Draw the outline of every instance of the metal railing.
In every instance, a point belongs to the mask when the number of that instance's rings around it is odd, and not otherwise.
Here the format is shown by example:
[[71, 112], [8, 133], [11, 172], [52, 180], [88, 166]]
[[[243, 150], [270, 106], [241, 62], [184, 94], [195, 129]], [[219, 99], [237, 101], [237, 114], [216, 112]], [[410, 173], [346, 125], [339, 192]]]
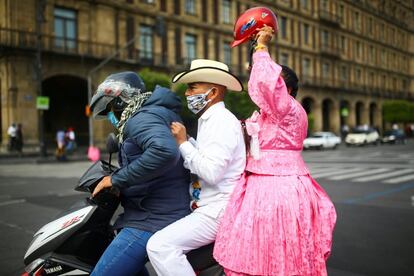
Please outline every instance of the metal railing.
[[340, 48], [331, 44], [321, 44], [320, 47], [320, 53], [322, 54], [334, 56], [340, 56], [341, 50]]
[[[114, 45], [69, 38], [53, 36], [51, 35], [43, 34], [42, 37], [41, 43], [43, 51], [47, 51], [61, 53], [80, 55], [88, 55], [98, 57], [106, 56], [112, 53], [116, 48]], [[0, 45], [4, 47], [32, 50], [36, 49], [36, 33], [21, 30], [13, 29], [0, 28]]]
[[[43, 51], [61, 54], [75, 55], [98, 58], [105, 58], [114, 53], [118, 48], [112, 44], [101, 43], [78, 39], [74, 39], [65, 37], [59, 37], [51, 35], [43, 34], [41, 42]], [[0, 47], [7, 48], [15, 48], [25, 50], [36, 50], [36, 33], [14, 29], [0, 28]], [[142, 51], [133, 47], [120, 52], [115, 59], [123, 61], [139, 63], [150, 66], [167, 66], [167, 58], [166, 53], [158, 54], [148, 51]]]
[[302, 75], [298, 77], [301, 85], [305, 87], [328, 88], [340, 90], [349, 91], [372, 96], [376, 97], [395, 98], [405, 98], [409, 99], [413, 96], [407, 91], [384, 88], [380, 86], [374, 85], [365, 84], [361, 82], [355, 81], [351, 81], [347, 79], [333, 78], [323, 77], [319, 77], [307, 75]]
[[341, 17], [338, 15], [326, 10], [322, 9], [320, 10], [319, 11], [319, 19], [330, 23], [335, 23], [333, 24], [339, 25], [341, 22]]

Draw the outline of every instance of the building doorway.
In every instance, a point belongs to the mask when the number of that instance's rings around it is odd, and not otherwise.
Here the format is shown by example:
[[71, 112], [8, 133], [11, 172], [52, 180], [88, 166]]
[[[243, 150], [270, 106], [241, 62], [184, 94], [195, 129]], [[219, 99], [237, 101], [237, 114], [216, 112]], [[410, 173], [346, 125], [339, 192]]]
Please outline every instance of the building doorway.
[[312, 113], [314, 102], [314, 100], [313, 99], [309, 97], [306, 97], [302, 99], [302, 106], [305, 110], [307, 114], [308, 114]]
[[377, 127], [378, 129], [379, 125], [377, 121], [378, 120], [377, 115], [377, 107], [376, 103], [371, 103], [369, 107], [369, 122], [370, 126]]
[[87, 80], [78, 77], [67, 75], [58, 75], [44, 80], [42, 84], [42, 90], [44, 95], [49, 97], [49, 110], [45, 111], [44, 117], [45, 140], [48, 146], [56, 144], [55, 139], [57, 130], [65, 130], [70, 127], [74, 128], [78, 145], [87, 145], [88, 141], [88, 119], [85, 114], [85, 107], [88, 103], [87, 90]]
[[356, 113], [355, 112], [356, 116], [356, 126], [361, 126], [363, 124], [362, 121], [363, 112], [364, 108], [364, 104], [361, 102], [357, 102], [356, 105], [356, 111], [355, 109]]

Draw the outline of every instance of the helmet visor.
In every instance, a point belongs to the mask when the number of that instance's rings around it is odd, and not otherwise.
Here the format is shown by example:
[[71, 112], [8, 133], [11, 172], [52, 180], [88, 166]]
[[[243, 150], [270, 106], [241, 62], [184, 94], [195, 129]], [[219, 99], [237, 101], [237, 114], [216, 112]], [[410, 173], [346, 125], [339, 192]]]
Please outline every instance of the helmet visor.
[[111, 109], [109, 105], [115, 98], [110, 96], [104, 95], [100, 93], [96, 93], [92, 98], [90, 107], [93, 113], [93, 118], [96, 119], [106, 119], [107, 114]]

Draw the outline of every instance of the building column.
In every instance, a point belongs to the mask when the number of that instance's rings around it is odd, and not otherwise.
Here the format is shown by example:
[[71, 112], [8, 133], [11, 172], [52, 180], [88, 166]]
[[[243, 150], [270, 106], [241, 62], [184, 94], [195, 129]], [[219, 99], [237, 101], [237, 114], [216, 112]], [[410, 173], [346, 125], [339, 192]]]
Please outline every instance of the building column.
[[314, 132], [318, 131], [322, 131], [322, 121], [323, 123], [322, 117], [323, 115], [322, 104], [320, 100], [315, 100], [314, 104], [312, 108], [312, 112], [314, 119], [314, 126], [313, 130]]
[[340, 103], [334, 101], [332, 105], [332, 109], [330, 112], [330, 130], [335, 133], [338, 134], [340, 134], [340, 127], [341, 129], [340, 122]]
[[349, 127], [352, 128], [356, 126], [356, 103], [354, 102], [349, 102], [349, 111], [347, 121]]
[[374, 118], [375, 123], [374, 127], [378, 127], [381, 132], [383, 132], [384, 131], [383, 126], [383, 119], [382, 106], [380, 106], [378, 105], [376, 109], [375, 116], [375, 120]]

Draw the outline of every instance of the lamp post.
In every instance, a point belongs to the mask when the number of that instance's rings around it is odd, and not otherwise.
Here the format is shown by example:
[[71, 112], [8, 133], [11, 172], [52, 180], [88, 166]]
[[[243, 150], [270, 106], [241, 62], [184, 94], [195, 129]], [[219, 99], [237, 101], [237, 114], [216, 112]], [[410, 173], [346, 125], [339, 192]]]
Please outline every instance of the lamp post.
[[[42, 61], [41, 57], [42, 47], [42, 32], [41, 28], [43, 23], [45, 22], [44, 13], [46, 5], [46, 0], [38, 0], [36, 3], [36, 61], [35, 72], [36, 78], [36, 82], [37, 96], [42, 96]], [[45, 158], [47, 154], [46, 145], [44, 139], [44, 111], [40, 109], [38, 111], [38, 124], [39, 142], [40, 156]]]

